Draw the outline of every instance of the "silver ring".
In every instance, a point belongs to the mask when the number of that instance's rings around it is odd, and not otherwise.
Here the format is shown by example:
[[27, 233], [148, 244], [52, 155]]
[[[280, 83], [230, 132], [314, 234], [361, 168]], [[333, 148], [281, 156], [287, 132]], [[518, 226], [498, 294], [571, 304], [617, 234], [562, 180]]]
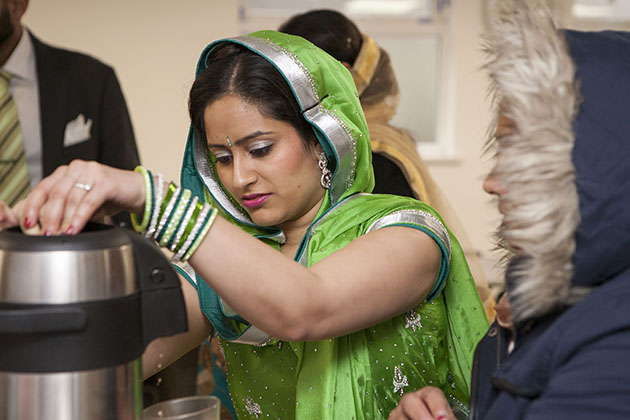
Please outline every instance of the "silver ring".
[[82, 189], [87, 192], [89, 192], [92, 188], [93, 187], [89, 184], [79, 183], [75, 183], [74, 186], [75, 187]]

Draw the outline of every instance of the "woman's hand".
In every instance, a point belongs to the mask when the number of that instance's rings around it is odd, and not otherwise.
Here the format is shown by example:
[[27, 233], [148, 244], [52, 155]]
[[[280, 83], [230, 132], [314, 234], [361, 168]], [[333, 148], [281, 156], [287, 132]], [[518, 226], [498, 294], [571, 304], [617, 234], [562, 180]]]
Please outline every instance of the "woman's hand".
[[[10, 208], [9, 205], [2, 201], [0, 201], [0, 228], [4, 229], [16, 226], [19, 224], [18, 211]], [[21, 202], [16, 205], [16, 207], [21, 206], [22, 202]]]
[[[13, 227], [18, 226], [22, 216], [24, 201], [20, 201], [12, 208], [7, 204], [1, 201], [0, 202], [0, 229], [5, 229]], [[34, 226], [29, 228], [22, 227], [24, 233], [30, 235], [37, 235], [41, 234], [38, 224]]]
[[388, 420], [454, 420], [456, 419], [444, 395], [441, 390], [435, 387], [424, 387], [414, 392], [405, 394], [401, 399], [398, 405], [390, 414]]
[[18, 219], [24, 231], [38, 226], [44, 235], [75, 234], [82, 230], [89, 220], [124, 211], [137, 212], [143, 208], [146, 194], [142, 175], [136, 172], [117, 169], [95, 162], [76, 160], [67, 165], [61, 166], [35, 186], [16, 212], [13, 208], [13, 213]]

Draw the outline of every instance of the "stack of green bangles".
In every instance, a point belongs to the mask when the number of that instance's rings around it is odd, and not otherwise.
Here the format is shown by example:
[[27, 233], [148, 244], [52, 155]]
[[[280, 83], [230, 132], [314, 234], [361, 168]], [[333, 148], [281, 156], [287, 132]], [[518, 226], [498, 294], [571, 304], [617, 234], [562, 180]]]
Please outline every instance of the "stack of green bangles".
[[178, 187], [171, 182], [165, 192], [163, 176], [159, 174], [154, 178], [151, 172], [142, 166], [136, 166], [135, 171], [141, 173], [144, 178], [146, 195], [145, 206], [141, 223], [135, 213], [130, 216], [134, 229], [138, 232], [144, 233], [146, 237], [154, 239], [161, 247], [165, 247], [174, 253], [173, 259], [177, 261], [187, 261], [196, 250], [210, 229], [219, 211], [207, 203], [202, 202], [187, 189]]

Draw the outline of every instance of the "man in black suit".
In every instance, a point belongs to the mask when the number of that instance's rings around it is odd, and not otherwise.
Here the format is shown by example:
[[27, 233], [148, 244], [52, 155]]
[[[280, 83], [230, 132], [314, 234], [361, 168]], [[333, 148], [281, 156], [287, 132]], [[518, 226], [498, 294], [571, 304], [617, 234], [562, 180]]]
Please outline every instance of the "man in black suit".
[[[79, 53], [52, 47], [41, 42], [21, 25], [21, 19], [28, 5], [28, 0], [0, 0], [0, 67], [12, 75], [9, 86], [9, 90], [17, 108], [31, 186], [52, 172], [55, 168], [74, 159], [95, 160], [118, 168], [133, 169], [140, 162], [131, 123], [124, 97], [113, 69], [93, 58]], [[116, 217], [116, 222], [125, 222], [129, 217]]]

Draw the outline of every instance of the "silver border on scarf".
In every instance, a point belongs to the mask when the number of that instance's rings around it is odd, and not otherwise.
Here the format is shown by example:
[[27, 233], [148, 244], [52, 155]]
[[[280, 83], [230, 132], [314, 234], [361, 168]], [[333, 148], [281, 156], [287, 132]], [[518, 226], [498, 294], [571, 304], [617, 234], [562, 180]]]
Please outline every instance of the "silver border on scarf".
[[451, 255], [451, 250], [450, 237], [447, 230], [439, 219], [427, 212], [419, 210], [410, 210], [400, 210], [387, 215], [375, 221], [368, 229], [366, 233], [383, 228], [388, 226], [402, 224], [415, 224], [429, 228], [446, 246], [449, 258]]
[[351, 134], [341, 119], [322, 106], [314, 81], [308, 70], [299, 60], [296, 55], [277, 45], [262, 38], [251, 36], [235, 37], [231, 39], [242, 44], [263, 56], [275, 65], [290, 85], [303, 112], [305, 118], [320, 130], [328, 139], [334, 148], [336, 153], [337, 166], [333, 172], [333, 177], [330, 190], [331, 204], [335, 204], [354, 181], [354, 170], [356, 166], [356, 143]]
[[201, 142], [197, 140], [195, 135], [194, 140], [195, 160], [198, 172], [210, 193], [213, 197], [221, 206], [228, 213], [239, 221], [245, 223], [252, 224], [250, 217], [237, 205], [229, 195], [225, 193], [218, 180], [219, 178], [215, 168], [208, 160], [206, 154], [207, 150]]

